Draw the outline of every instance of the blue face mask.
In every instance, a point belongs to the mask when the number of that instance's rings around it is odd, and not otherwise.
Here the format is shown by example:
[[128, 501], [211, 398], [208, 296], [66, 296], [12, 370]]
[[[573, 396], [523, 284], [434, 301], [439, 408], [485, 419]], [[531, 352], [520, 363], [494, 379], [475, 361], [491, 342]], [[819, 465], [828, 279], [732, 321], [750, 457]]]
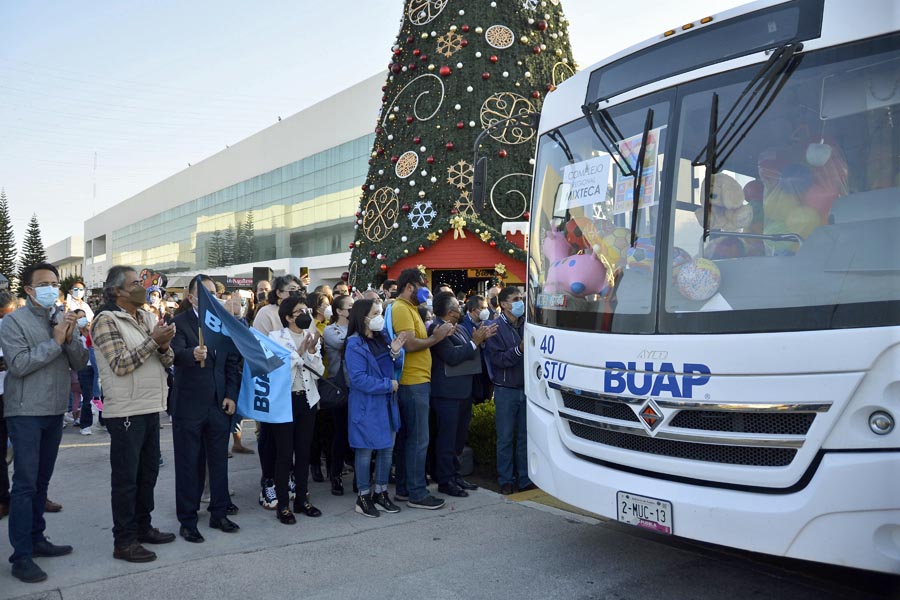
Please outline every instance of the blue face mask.
[[77, 325], [79, 329], [81, 329], [85, 328], [88, 324], [88, 319], [85, 317], [80, 317], [76, 322]]
[[517, 318], [521, 317], [525, 311], [525, 305], [524, 301], [520, 300], [513, 303], [511, 309], [511, 313]]
[[417, 292], [416, 297], [418, 304], [426, 303], [428, 299], [429, 299], [431, 295], [429, 290], [425, 287], [420, 287]]
[[37, 303], [45, 308], [49, 308], [53, 306], [57, 300], [59, 295], [59, 289], [51, 286], [44, 286], [42, 287], [35, 288], [35, 294]]

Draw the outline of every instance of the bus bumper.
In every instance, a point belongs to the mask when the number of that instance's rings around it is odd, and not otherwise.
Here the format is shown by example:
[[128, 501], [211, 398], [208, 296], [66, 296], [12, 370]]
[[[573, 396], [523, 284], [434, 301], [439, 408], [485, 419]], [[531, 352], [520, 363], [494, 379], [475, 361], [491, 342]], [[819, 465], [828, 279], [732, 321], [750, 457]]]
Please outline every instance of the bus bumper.
[[[555, 415], [528, 401], [528, 456], [530, 477], [541, 489], [565, 502], [612, 520], [617, 520], [616, 494], [621, 491], [672, 502], [674, 536], [775, 555], [892, 573], [900, 573], [900, 452], [855, 452], [827, 453], [807, 486], [793, 493], [769, 494], [718, 488], [664, 480], [611, 468], [583, 459], [567, 449], [561, 440]], [[691, 477], [690, 461], [685, 461], [685, 477]]]

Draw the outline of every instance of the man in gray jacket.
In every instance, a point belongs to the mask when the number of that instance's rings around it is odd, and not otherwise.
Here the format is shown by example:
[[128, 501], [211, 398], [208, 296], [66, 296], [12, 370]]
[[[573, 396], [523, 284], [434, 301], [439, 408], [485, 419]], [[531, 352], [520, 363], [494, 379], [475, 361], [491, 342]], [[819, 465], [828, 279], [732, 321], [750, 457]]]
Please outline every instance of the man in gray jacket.
[[70, 389], [70, 370], [82, 369], [87, 364], [88, 352], [74, 333], [76, 321], [74, 313], [64, 312], [55, 305], [59, 292], [58, 271], [51, 264], [37, 264], [26, 269], [21, 282], [28, 297], [25, 307], [5, 316], [0, 334], [0, 344], [8, 369], [4, 388], [4, 410], [9, 436], [14, 447], [14, 473], [10, 497], [9, 536], [13, 552], [9, 560], [12, 564], [12, 574], [24, 582], [37, 582], [47, 579], [46, 573], [32, 561], [32, 557], [52, 557], [72, 553], [72, 546], [52, 545], [44, 535], [46, 524], [43, 516], [49, 483], [56, 461]]

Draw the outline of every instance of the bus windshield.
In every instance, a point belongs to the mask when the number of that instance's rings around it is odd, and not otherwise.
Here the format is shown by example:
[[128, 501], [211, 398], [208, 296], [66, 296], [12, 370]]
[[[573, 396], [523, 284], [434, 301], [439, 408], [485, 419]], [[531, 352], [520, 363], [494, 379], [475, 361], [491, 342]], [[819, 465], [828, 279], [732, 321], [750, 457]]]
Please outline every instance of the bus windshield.
[[[900, 324], [900, 39], [893, 36], [806, 53], [779, 93], [711, 174], [699, 160], [709, 139], [712, 98], [718, 96], [718, 128], [727, 128], [726, 114], [761, 68], [757, 65], [700, 79], [609, 108], [600, 131], [588, 116], [542, 134], [537, 152], [529, 266], [530, 318], [536, 324], [567, 329], [621, 333], [722, 333], [804, 330]], [[634, 170], [649, 109], [654, 117], [644, 149], [639, 198], [634, 199]], [[704, 206], [706, 178], [710, 184], [710, 207]]]

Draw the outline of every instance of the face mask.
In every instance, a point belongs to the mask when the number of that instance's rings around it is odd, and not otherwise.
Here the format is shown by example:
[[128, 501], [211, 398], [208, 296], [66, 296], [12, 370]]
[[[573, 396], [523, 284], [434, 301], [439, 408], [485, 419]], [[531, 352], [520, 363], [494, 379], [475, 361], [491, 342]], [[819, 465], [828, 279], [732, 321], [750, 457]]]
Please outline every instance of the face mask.
[[331, 318], [333, 314], [333, 310], [331, 306], [327, 306], [323, 311], [323, 315], [326, 320]]
[[142, 287], [137, 287], [129, 292], [131, 302], [138, 306], [143, 305], [146, 301], [146, 290]]
[[260, 303], [265, 302], [267, 297], [267, 293], [265, 292], [258, 292], [257, 295], [258, 300]]
[[159, 305], [160, 301], [160, 298], [156, 296], [151, 296], [150, 299], [150, 304], [155, 307]]
[[289, 293], [290, 297], [300, 297], [302, 294], [303, 293], [299, 290], [294, 290], [290, 292]]
[[306, 330], [311, 326], [312, 322], [312, 317], [309, 313], [304, 313], [295, 318], [295, 324], [299, 329]]
[[524, 301], [520, 300], [512, 303], [511, 312], [516, 318], [520, 317], [524, 314], [525, 310], [525, 305]]
[[488, 309], [482, 309], [479, 314], [479, 320], [482, 321], [486, 321], [490, 319], [491, 313]]
[[59, 295], [58, 289], [51, 286], [46, 286], [44, 287], [35, 288], [35, 298], [37, 303], [44, 308], [49, 308], [53, 306], [57, 300]]
[[385, 323], [385, 318], [381, 315], [377, 315], [371, 318], [369, 322], [369, 329], [374, 332], [379, 332], [383, 330]]
[[85, 291], [83, 288], [73, 288], [72, 290], [72, 294], [73, 298], [78, 299], [80, 299], [84, 297]]
[[429, 291], [426, 287], [420, 287], [418, 290], [416, 295], [417, 303], [420, 304], [428, 302], [431, 295]]
[[245, 297], [241, 297], [240, 299], [240, 303], [242, 307], [246, 306], [247, 302], [247, 300]]
[[80, 317], [76, 322], [78, 328], [81, 329], [85, 328], [88, 324], [88, 319], [85, 317]]

